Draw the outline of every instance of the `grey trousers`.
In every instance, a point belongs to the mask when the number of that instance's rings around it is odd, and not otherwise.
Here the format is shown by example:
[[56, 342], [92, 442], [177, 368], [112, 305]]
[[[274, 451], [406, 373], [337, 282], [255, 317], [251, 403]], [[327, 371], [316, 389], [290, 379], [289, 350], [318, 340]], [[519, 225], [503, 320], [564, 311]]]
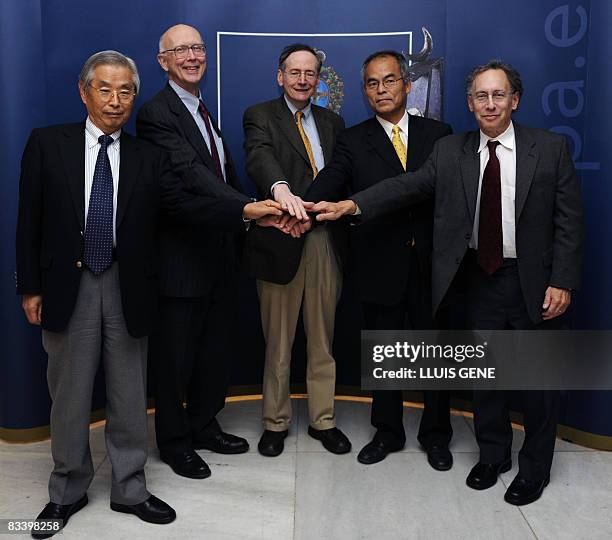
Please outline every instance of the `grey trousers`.
[[102, 357], [104, 364], [107, 396], [105, 438], [108, 457], [112, 466], [111, 501], [123, 504], [137, 504], [147, 499], [150, 494], [146, 488], [144, 469], [147, 457], [146, 376], [147, 338], [134, 339], [128, 334], [123, 316], [119, 286], [118, 263], [114, 264], [99, 277], [86, 270], [83, 273], [75, 308], [67, 328], [60, 333], [43, 331], [43, 345], [49, 357], [47, 376], [52, 403], [51, 414], [51, 444], [54, 468], [49, 481], [50, 502], [61, 504], [73, 504], [85, 494], [93, 478], [94, 472], [89, 443], [89, 429], [94, 379]]

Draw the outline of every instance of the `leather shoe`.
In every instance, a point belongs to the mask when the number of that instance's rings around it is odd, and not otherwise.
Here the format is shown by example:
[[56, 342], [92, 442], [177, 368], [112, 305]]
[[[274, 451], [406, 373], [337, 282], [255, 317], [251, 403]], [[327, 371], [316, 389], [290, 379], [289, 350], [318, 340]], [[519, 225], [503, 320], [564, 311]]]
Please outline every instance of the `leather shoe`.
[[193, 447], [195, 449], [203, 449], [222, 454], [237, 454], [246, 453], [249, 449], [249, 445], [246, 439], [227, 433], [221, 431], [213, 436], [206, 439], [194, 440]]
[[325, 449], [334, 454], [344, 454], [350, 452], [351, 448], [351, 443], [344, 433], [339, 429], [335, 427], [322, 430], [313, 429], [310, 425], [308, 428], [308, 433], [311, 437], [320, 441]]
[[466, 479], [466, 484], [473, 489], [480, 490], [488, 489], [496, 484], [499, 474], [509, 471], [511, 468], [511, 459], [508, 458], [501, 462], [493, 464], [483, 463], [479, 461], [472, 469]]
[[288, 434], [288, 430], [278, 431], [264, 430], [259, 442], [258, 447], [259, 453], [264, 456], [271, 457], [275, 457], [281, 454], [284, 449], [284, 440]]
[[548, 485], [550, 478], [549, 476], [542, 480], [538, 481], [530, 481], [519, 475], [515, 477], [505, 493], [504, 500], [510, 504], [519, 506], [531, 503], [539, 499], [543, 492], [544, 488]]
[[453, 457], [447, 446], [438, 446], [434, 445], [427, 449], [427, 456], [428, 462], [433, 469], [440, 471], [446, 471], [451, 469], [453, 464]]
[[86, 493], [82, 498], [72, 504], [63, 505], [50, 502], [46, 504], [46, 505], [37, 517], [36, 520], [63, 520], [60, 524], [60, 529], [53, 531], [32, 531], [31, 536], [36, 539], [41, 539], [50, 538], [61, 530], [66, 527], [70, 517], [76, 513], [88, 503], [88, 498]]
[[188, 450], [180, 453], [160, 453], [160, 459], [169, 465], [176, 474], [185, 477], [193, 479], [203, 479], [209, 477], [211, 473], [210, 469], [203, 459], [193, 450]]
[[176, 519], [176, 513], [173, 508], [163, 501], [151, 494], [150, 497], [143, 502], [138, 504], [130, 505], [115, 503], [111, 501], [110, 508], [115, 511], [125, 513], [134, 514], [142, 520], [148, 522], [158, 524], [165, 524], [170, 523]]
[[357, 457], [358, 461], [363, 464], [373, 464], [381, 461], [385, 459], [389, 453], [399, 451], [404, 448], [404, 444], [392, 444], [376, 438], [375, 438], [362, 448]]

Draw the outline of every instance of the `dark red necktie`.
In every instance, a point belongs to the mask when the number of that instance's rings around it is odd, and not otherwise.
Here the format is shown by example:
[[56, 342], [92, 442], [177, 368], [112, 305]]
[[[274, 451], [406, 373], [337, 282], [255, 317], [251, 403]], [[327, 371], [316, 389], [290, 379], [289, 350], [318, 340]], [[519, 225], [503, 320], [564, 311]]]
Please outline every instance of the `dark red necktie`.
[[211, 126], [210, 117], [209, 113], [204, 105], [202, 100], [199, 100], [198, 110], [204, 121], [205, 126], [209, 137], [211, 154], [215, 167], [217, 175], [220, 180], [224, 181], [223, 170], [220, 161], [219, 155]]
[[502, 227], [500, 163], [495, 151], [500, 142], [490, 140], [487, 144], [489, 151], [489, 158], [483, 174], [481, 190], [478, 236], [478, 250], [477, 257], [479, 265], [491, 276], [501, 265], [503, 261], [503, 238]]

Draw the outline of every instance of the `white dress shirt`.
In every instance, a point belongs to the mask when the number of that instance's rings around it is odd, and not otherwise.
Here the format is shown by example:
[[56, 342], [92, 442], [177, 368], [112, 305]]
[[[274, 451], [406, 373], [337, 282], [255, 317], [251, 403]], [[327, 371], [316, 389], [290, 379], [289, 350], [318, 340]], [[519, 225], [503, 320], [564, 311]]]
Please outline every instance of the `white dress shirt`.
[[509, 126], [501, 135], [492, 139], [481, 131], [478, 151], [480, 159], [479, 183], [472, 237], [469, 246], [477, 250], [481, 192], [483, 173], [489, 158], [489, 151], [487, 146], [488, 140], [495, 140], [500, 142], [496, 149], [496, 154], [500, 162], [502, 230], [503, 236], [503, 258], [516, 258], [515, 223], [515, 197], [516, 175], [516, 149], [515, 134], [512, 121]]
[[[84, 187], [85, 207], [85, 224], [87, 224], [90, 197], [93, 184], [93, 179], [96, 163], [101, 146], [97, 139], [105, 133], [94, 125], [88, 116], [85, 126], [85, 183]], [[109, 158], [113, 180], [113, 245], [116, 246], [116, 219], [117, 199], [119, 180], [120, 158], [120, 140], [121, 130], [118, 130], [110, 135], [115, 140], [107, 148], [107, 154]]]
[[[408, 148], [408, 138], [409, 116], [405, 110], [404, 115], [397, 125], [399, 126], [400, 130], [400, 137], [405, 147]], [[388, 137], [392, 142], [393, 135], [392, 131], [395, 124], [388, 121], [377, 115], [376, 114], [376, 118], [383, 128]]]
[[[194, 119], [210, 153], [212, 156], [210, 138], [204, 120], [199, 112], [199, 103], [202, 96], [197, 97], [192, 94], [181, 87], [173, 81], [169, 81], [170, 86], [174, 90]], [[225, 167], [226, 159], [222, 140], [215, 129], [212, 118], [210, 118], [211, 130], [213, 134], [214, 142], [218, 153], [224, 180], [227, 182]]]

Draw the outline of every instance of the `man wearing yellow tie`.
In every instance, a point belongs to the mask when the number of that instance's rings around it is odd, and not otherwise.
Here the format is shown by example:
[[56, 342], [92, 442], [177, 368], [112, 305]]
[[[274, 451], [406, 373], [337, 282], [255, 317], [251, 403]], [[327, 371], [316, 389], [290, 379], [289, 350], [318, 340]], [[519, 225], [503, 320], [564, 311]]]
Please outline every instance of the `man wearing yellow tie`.
[[[394, 51], [380, 51], [369, 56], [363, 63], [362, 74], [365, 94], [375, 116], [343, 132], [338, 139], [333, 159], [318, 177], [304, 197], [306, 201], [337, 200], [347, 192], [356, 193], [388, 177], [419, 169], [430, 153], [436, 140], [451, 133], [450, 125], [433, 120], [407, 114], [407, 97], [411, 89], [407, 61], [401, 53]], [[382, 330], [405, 329], [428, 329], [446, 325], [444, 320], [433, 321], [431, 313], [431, 262], [433, 219], [433, 204], [425, 202], [350, 229], [351, 273], [356, 278], [357, 292], [363, 311], [363, 329]], [[371, 421], [376, 430], [373, 440], [362, 449], [357, 458], [361, 463], [370, 464], [382, 461], [389, 453], [403, 449], [406, 438], [403, 422], [402, 392], [391, 391], [373, 391]], [[437, 470], [448, 470], [452, 465], [452, 456], [448, 449], [452, 433], [450, 422], [448, 394], [440, 392], [425, 392], [425, 405], [418, 435], [419, 441], [427, 453], [429, 464]]]
[[[277, 229], [255, 226], [249, 231], [245, 248], [245, 265], [257, 281], [266, 351], [263, 386], [263, 433], [257, 449], [264, 456], [277, 456], [282, 452], [292, 419], [289, 384], [292, 347], [299, 315], [302, 309], [307, 345], [307, 382], [309, 421], [308, 434], [319, 440], [328, 451], [339, 454], [350, 452], [350, 441], [335, 425], [334, 403], [335, 383], [335, 363], [332, 353], [332, 345], [336, 305], [342, 289], [342, 273], [328, 228], [321, 227], [300, 238], [294, 238]], [[280, 98], [250, 107], [244, 114], [243, 124], [245, 133], [246, 165], [247, 173], [258, 188], [260, 198], [273, 197], [290, 215], [302, 220], [308, 220], [301, 197], [331, 157], [337, 135], [344, 127], [344, 122], [337, 114], [311, 103], [311, 98], [318, 86], [321, 61], [312, 47], [302, 44], [292, 44], [283, 49], [278, 62], [277, 81], [284, 93]]]

